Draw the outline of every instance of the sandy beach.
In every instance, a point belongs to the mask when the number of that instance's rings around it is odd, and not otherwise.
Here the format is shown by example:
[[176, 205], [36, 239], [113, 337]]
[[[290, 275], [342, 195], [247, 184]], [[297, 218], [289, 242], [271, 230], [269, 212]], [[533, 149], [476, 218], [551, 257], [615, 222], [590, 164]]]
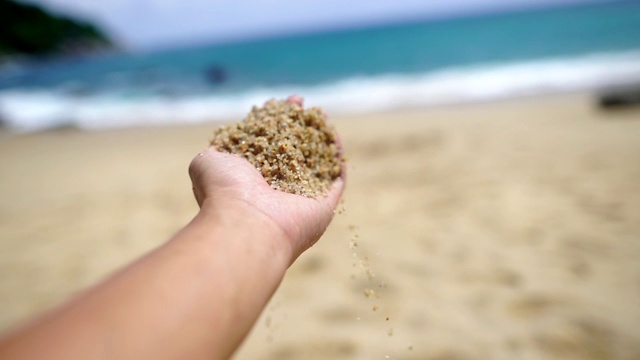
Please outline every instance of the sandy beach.
[[[290, 268], [285, 280], [235, 359], [639, 359], [640, 354], [640, 110], [605, 112], [596, 109], [590, 96], [575, 94], [331, 118], [341, 135], [349, 159], [346, 198], [325, 236]], [[0, 133], [0, 331], [4, 331], [62, 301], [168, 239], [197, 212], [186, 169], [192, 157], [206, 146], [216, 124], [92, 131], [64, 129], [28, 134]]]

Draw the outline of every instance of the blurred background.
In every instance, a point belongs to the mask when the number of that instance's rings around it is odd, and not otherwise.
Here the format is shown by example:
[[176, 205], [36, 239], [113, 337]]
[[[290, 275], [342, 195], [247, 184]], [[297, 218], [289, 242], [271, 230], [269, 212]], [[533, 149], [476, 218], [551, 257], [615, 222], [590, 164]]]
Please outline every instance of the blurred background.
[[67, 125], [98, 128], [147, 123], [199, 122], [240, 116], [247, 107], [268, 97], [281, 97], [290, 93], [304, 93], [308, 99], [334, 112], [349, 113], [547, 93], [606, 88], [615, 85], [637, 84], [640, 80], [640, 4], [636, 1], [550, 0], [546, 1], [458, 0], [449, 2], [404, 0], [398, 2], [368, 1], [219, 1], [127, 0], [109, 1], [37, 0], [21, 3], [3, 0], [0, 81], [0, 118], [10, 128], [28, 130]]
[[0, 0], [0, 301], [0, 331], [6, 331], [66, 299], [167, 240], [197, 213], [186, 169], [193, 156], [203, 149], [218, 123], [240, 120], [254, 105], [295, 93], [305, 97], [307, 105], [324, 107], [339, 132], [349, 161], [346, 197], [324, 238], [291, 266], [283, 283], [235, 358], [275, 360], [300, 359], [640, 359], [640, 110], [640, 1], [532, 0], [367, 0], [245, 0], [36, 0], [24, 1]]

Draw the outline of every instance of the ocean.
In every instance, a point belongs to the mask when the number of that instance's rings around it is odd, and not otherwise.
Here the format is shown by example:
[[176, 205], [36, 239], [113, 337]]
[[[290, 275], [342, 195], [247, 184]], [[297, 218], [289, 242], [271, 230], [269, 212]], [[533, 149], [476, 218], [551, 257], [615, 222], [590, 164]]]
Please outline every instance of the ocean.
[[75, 126], [89, 129], [238, 119], [253, 106], [271, 98], [281, 98], [294, 93], [302, 95], [310, 105], [321, 105], [330, 113], [353, 113], [385, 110], [403, 107], [445, 104], [544, 94], [552, 92], [595, 91], [612, 86], [640, 83], [640, 1], [625, 1], [588, 4], [458, 18], [417, 21], [358, 29], [345, 29], [322, 33], [290, 35], [277, 38], [248, 40], [235, 43], [202, 45], [161, 51], [111, 54], [86, 58], [52, 60], [35, 64], [16, 63], [0, 66], [0, 120], [5, 126], [18, 131], [31, 131], [61, 126]]

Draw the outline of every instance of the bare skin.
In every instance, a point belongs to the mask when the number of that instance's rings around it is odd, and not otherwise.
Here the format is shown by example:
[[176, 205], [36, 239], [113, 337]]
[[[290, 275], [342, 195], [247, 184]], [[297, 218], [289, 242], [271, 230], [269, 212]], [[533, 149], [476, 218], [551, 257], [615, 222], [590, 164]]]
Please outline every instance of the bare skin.
[[[338, 178], [325, 198], [313, 199], [273, 190], [247, 161], [233, 155], [220, 153], [210, 148], [199, 154], [192, 160], [189, 170], [200, 211], [190, 223], [165, 244], [64, 305], [0, 339], [0, 359], [7, 359], [198, 359], [225, 359], [230, 357], [242, 342], [282, 280], [286, 270], [299, 256], [319, 239], [330, 222], [344, 187], [344, 179]], [[302, 98], [292, 97], [288, 101], [302, 103]]]

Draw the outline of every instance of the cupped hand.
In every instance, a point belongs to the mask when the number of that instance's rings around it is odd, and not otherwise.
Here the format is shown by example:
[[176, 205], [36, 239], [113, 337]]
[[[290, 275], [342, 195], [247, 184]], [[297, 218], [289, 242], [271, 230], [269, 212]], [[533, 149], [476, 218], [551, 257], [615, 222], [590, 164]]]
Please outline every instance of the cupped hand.
[[[201, 209], [214, 208], [218, 213], [230, 209], [246, 218], [247, 226], [252, 226], [251, 221], [258, 219], [265, 221], [282, 233], [286, 244], [291, 250], [291, 263], [303, 252], [314, 244], [322, 235], [332, 219], [345, 185], [344, 179], [345, 171], [343, 166], [342, 177], [335, 180], [326, 195], [313, 198], [287, 193], [271, 188], [259, 172], [245, 159], [236, 155], [220, 152], [211, 147], [194, 157], [189, 169], [195, 197]], [[298, 102], [302, 100], [297, 97], [290, 97], [287, 101]]]

